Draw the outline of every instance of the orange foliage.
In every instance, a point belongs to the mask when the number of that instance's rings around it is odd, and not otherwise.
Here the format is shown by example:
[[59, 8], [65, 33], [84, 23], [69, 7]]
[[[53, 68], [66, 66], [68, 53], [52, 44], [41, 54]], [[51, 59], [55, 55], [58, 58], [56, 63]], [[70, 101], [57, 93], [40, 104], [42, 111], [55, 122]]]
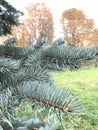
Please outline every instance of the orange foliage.
[[[92, 36], [96, 33], [94, 29], [94, 23], [93, 19], [88, 19], [81, 10], [75, 8], [71, 8], [73, 9], [66, 10], [62, 13], [61, 20], [61, 24], [63, 28], [64, 35], [66, 39], [68, 44], [70, 45], [82, 47], [85, 46], [92, 44], [92, 41], [94, 45], [96, 43], [94, 42], [98, 39], [97, 38], [96, 36]], [[96, 40], [95, 41], [91, 39], [96, 37]]]
[[51, 43], [53, 40], [53, 18], [52, 14], [48, 8], [44, 5], [44, 3], [41, 4], [37, 3], [35, 4], [31, 4], [27, 9], [28, 13], [28, 17], [27, 21], [29, 32], [30, 32], [29, 35], [31, 42], [33, 42], [43, 37], [44, 37], [48, 38], [48, 42]]
[[27, 37], [28, 33], [26, 27], [26, 25], [24, 24], [21, 25], [17, 27], [14, 27], [13, 30], [13, 34], [16, 38], [17, 36], [17, 46], [21, 47], [29, 44], [28, 42], [28, 38]]
[[43, 4], [35, 3], [37, 4], [32, 4], [28, 7], [27, 8], [28, 14], [26, 18], [25, 20], [24, 18], [23, 24], [18, 27], [14, 27], [13, 31], [13, 35], [17, 37], [17, 41], [18, 41], [17, 45], [20, 46], [24, 46], [30, 44], [30, 45], [34, 45], [38, 39], [43, 38], [43, 37], [48, 39], [48, 43], [52, 43], [53, 37], [53, 18], [52, 14], [51, 14], [49, 9], [47, 9], [47, 7]]

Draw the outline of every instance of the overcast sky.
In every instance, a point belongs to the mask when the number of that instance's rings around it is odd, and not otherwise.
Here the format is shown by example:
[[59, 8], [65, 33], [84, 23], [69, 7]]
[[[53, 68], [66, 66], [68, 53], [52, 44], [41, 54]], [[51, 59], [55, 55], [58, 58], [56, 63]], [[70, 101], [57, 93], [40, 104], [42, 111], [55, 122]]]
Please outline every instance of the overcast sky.
[[61, 32], [60, 25], [60, 17], [63, 11], [67, 9], [74, 8], [81, 9], [88, 18], [93, 18], [95, 22], [96, 27], [98, 27], [98, 3], [97, 5], [98, 0], [7, 0], [7, 1], [18, 9], [21, 9], [19, 10], [24, 11], [24, 8], [30, 4], [30, 3], [37, 2], [44, 2], [46, 6], [50, 9], [54, 16], [54, 19], [56, 32], [57, 38], [58, 36], [59, 34], [60, 36], [60, 30]]

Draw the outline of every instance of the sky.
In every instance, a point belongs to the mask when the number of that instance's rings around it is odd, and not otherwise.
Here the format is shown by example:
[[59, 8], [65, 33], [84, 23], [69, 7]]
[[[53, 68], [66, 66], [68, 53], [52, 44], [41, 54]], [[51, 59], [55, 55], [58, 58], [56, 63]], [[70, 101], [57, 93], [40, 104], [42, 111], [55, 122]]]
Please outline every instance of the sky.
[[20, 10], [23, 11], [25, 10], [25, 6], [26, 7], [31, 3], [36, 2], [40, 2], [38, 3], [44, 2], [46, 6], [50, 9], [53, 14], [54, 18], [55, 28], [56, 32], [55, 30], [55, 35], [56, 37], [60, 36], [58, 37], [62, 36], [62, 32], [61, 34], [62, 31], [60, 25], [60, 19], [62, 12], [68, 9], [73, 8], [81, 9], [88, 18], [93, 18], [95, 23], [95, 25], [98, 29], [98, 6], [97, 2], [98, 0], [5, 0], [7, 1], [15, 7]]

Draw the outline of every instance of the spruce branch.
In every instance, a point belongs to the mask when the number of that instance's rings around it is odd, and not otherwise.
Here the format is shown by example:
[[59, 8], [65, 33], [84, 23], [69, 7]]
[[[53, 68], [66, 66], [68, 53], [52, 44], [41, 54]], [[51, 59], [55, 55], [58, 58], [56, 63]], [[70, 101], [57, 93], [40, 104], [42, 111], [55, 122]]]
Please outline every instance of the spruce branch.
[[81, 114], [81, 113], [83, 110], [81, 103], [81, 101], [76, 98], [78, 97], [71, 95], [70, 91], [62, 88], [57, 88], [54, 86], [46, 83], [40, 82], [41, 83], [35, 82], [36, 83], [30, 82], [25, 82], [21, 84], [17, 87], [17, 94], [21, 95], [20, 96], [29, 98], [35, 100], [40, 103], [45, 104], [43, 105], [47, 108], [48, 107], [53, 107], [54, 109], [58, 109], [62, 111], [66, 117], [66, 114]]
[[[38, 122], [39, 126], [34, 125], [35, 120], [31, 121], [33, 122], [30, 126], [30, 129], [32, 126], [32, 129], [37, 128], [43, 128], [43, 129], [47, 128], [50, 130], [49, 125], [53, 122], [49, 121], [52, 120], [51, 117], [56, 118], [55, 122], [59, 119], [64, 129], [64, 121], [65, 117], [69, 117], [68, 118], [72, 124], [76, 125], [76, 121], [74, 120], [74, 116], [83, 114], [83, 108], [80, 100], [75, 96], [70, 93], [70, 91], [62, 88], [56, 88], [52, 77], [49, 71], [49, 69], [57, 69], [61, 70], [67, 68], [75, 69], [80, 67], [81, 66], [83, 62], [91, 60], [95, 58], [98, 53], [98, 51], [95, 47], [83, 49], [84, 48], [77, 48], [69, 46], [65, 46], [64, 41], [60, 40], [62, 41], [55, 41], [54, 45], [49, 46], [43, 45], [37, 47], [35, 46], [27, 46], [22, 48], [13, 46], [11, 45], [6, 45], [0, 46], [0, 51], [1, 49], [0, 56], [0, 95], [3, 101], [2, 95], [2, 91], [3, 93], [5, 90], [10, 88], [11, 93], [12, 103], [8, 102], [6, 106], [6, 111], [8, 115], [10, 114], [9, 118], [7, 119], [11, 119], [11, 114], [13, 115], [15, 111], [15, 105], [20, 106], [22, 101], [27, 100], [34, 104], [33, 107], [38, 109], [34, 109], [35, 115], [37, 115], [36, 113], [44, 112], [46, 115], [46, 117], [44, 121], [44, 126]], [[29, 129], [26, 124], [23, 128], [22, 121], [19, 122], [21, 122], [18, 126], [14, 126], [14, 123], [12, 123], [15, 128], [17, 129], [26, 128], [24, 129]], [[4, 99], [5, 98], [4, 102], [0, 100], [0, 106], [2, 103], [5, 104], [10, 100], [5, 95]], [[14, 111], [10, 111], [12, 113], [9, 113], [9, 108], [12, 110], [14, 109]], [[4, 116], [5, 112], [5, 110], [3, 113], [1, 108], [0, 109]], [[52, 124], [51, 128], [56, 128], [56, 124], [54, 127], [53, 126]], [[0, 126], [5, 128], [5, 124]], [[20, 98], [19, 102], [18, 98]], [[39, 117], [38, 120], [40, 120]], [[12, 120], [14, 119], [13, 117]]]
[[73, 69], [71, 70], [76, 69], [80, 68], [80, 67], [83, 63], [91, 60], [96, 58], [96, 55], [98, 51], [96, 47], [86, 48], [78, 48], [71, 46], [65, 46], [63, 43], [62, 45], [58, 46], [60, 45], [56, 46], [58, 45], [55, 46], [53, 45], [47, 48], [43, 53], [42, 58], [43, 64], [47, 64], [47, 67], [51, 69], [56, 69], [61, 70], [66, 68]]

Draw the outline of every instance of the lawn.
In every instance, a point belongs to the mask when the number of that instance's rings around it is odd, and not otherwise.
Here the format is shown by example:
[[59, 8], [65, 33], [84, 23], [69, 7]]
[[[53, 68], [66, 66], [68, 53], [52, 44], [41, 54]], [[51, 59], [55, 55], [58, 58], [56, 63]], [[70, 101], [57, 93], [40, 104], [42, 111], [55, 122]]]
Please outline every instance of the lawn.
[[86, 115], [79, 117], [78, 116], [79, 124], [79, 128], [73, 128], [70, 130], [98, 130], [98, 68], [91, 67], [89, 68], [83, 68], [76, 71], [67, 71], [57, 72], [53, 72], [53, 74], [52, 74], [55, 80], [55, 84], [59, 87], [65, 87], [69, 89], [72, 93], [73, 94], [77, 95], [80, 100], [81, 98], [85, 111]]

